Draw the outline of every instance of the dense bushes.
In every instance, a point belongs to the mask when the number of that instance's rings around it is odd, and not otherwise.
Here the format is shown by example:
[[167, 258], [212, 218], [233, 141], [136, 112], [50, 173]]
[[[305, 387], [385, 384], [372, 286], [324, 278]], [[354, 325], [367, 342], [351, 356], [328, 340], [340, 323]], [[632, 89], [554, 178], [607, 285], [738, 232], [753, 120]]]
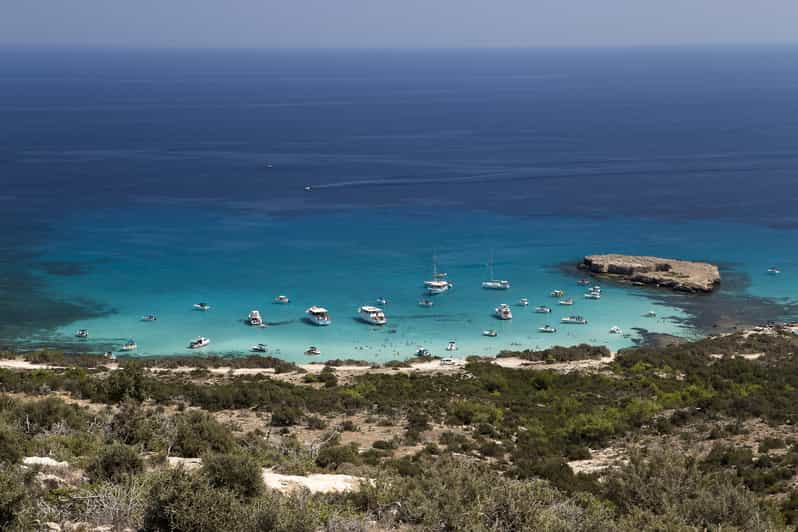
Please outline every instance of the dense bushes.
[[200, 457], [209, 452], [227, 453], [233, 449], [234, 443], [230, 432], [206, 413], [201, 411], [192, 410], [179, 416], [176, 425], [176, 436], [172, 448], [172, 454], [183, 457]]
[[604, 346], [594, 346], [586, 344], [580, 344], [575, 346], [555, 346], [544, 350], [502, 351], [497, 355], [500, 358], [512, 357], [532, 361], [561, 362], [590, 359], [596, 359], [609, 357], [610, 353], [609, 349]]
[[119, 482], [129, 478], [143, 470], [143, 463], [136, 450], [128, 446], [121, 443], [112, 443], [101, 448], [97, 455], [87, 468], [87, 473], [93, 482], [104, 480], [115, 482]]
[[240, 454], [212, 454], [205, 457], [203, 461], [202, 473], [207, 479], [210, 485], [215, 488], [224, 488], [243, 498], [250, 498], [260, 495], [263, 491], [263, 481], [260, 467], [253, 458]]

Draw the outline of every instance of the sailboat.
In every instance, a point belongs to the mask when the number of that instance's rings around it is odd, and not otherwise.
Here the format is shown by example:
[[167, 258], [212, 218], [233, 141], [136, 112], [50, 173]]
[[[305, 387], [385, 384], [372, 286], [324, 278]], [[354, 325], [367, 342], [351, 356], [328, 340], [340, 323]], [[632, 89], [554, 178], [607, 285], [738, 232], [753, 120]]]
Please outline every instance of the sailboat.
[[433, 274], [432, 279], [424, 282], [424, 287], [430, 295], [435, 295], [445, 293], [452, 287], [452, 283], [446, 279], [447, 274], [442, 272], [438, 272], [436, 259], [433, 256]]
[[483, 281], [482, 284], [482, 288], [486, 289], [495, 290], [506, 290], [510, 288], [510, 282], [507, 280], [496, 280], [494, 276], [493, 263], [492, 257], [488, 266], [489, 268], [489, 280]]

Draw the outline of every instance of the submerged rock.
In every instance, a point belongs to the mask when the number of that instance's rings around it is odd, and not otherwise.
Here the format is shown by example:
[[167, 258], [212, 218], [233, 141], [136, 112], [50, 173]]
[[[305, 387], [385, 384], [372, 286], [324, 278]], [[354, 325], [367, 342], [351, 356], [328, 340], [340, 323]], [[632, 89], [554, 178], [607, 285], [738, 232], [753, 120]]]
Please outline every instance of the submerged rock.
[[587, 255], [579, 266], [599, 276], [622, 280], [641, 285], [653, 285], [683, 292], [712, 292], [720, 282], [720, 274], [717, 266], [709, 263], [647, 256], [635, 256], [616, 254]]

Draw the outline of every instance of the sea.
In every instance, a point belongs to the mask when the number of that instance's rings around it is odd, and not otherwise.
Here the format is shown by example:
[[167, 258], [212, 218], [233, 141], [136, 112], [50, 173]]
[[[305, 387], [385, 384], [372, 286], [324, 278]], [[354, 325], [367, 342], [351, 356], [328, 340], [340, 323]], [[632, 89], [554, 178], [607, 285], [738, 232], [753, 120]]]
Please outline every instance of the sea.
[[[798, 46], [464, 50], [167, 50], [0, 48], [0, 349], [47, 349], [127, 355], [245, 355], [256, 344], [266, 344], [266, 354], [296, 362], [311, 360], [303, 353], [312, 344], [322, 352], [312, 360], [357, 359], [378, 362], [409, 358], [422, 347], [439, 356], [493, 355], [501, 351], [590, 343], [616, 349], [636, 345], [657, 334], [698, 337], [746, 324], [795, 319], [798, 309]], [[584, 255], [605, 252], [654, 255], [711, 261], [722, 266], [721, 289], [709, 296], [674, 295], [657, 290], [603, 283], [601, 300], [586, 300], [575, 266]], [[418, 305], [434, 267], [447, 273], [453, 287], [426, 308]], [[373, 326], [358, 320], [358, 307], [372, 304], [385, 297], [386, 326]], [[321, 328], [304, 320], [306, 307], [326, 306], [333, 324]], [[490, 262], [496, 277], [512, 283], [507, 291], [484, 290]], [[493, 309], [502, 302], [512, 306], [513, 320], [496, 320]], [[574, 298], [574, 306], [561, 306], [548, 294], [558, 288]], [[251, 328], [244, 321], [256, 308], [268, 326]], [[568, 314], [585, 316], [587, 325], [559, 324]], [[186, 348], [199, 335], [212, 340], [203, 350]], [[120, 347], [132, 338], [138, 349], [122, 354]], [[206, 313], [192, 309], [200, 301], [212, 306]], [[274, 304], [277, 294], [289, 296], [290, 304]], [[557, 328], [556, 334], [539, 333], [545, 323]], [[551, 306], [551, 314], [535, 313], [538, 305]], [[75, 338], [78, 328], [90, 331], [87, 339]]]

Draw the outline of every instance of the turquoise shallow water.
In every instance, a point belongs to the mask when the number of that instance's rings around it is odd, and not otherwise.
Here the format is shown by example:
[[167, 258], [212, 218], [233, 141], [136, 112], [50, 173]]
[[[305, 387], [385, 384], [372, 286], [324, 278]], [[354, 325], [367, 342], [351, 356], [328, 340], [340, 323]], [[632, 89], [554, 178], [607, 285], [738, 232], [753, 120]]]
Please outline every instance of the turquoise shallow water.
[[[346, 213], [277, 218], [261, 213], [199, 212], [193, 209], [107, 211], [70, 219], [61, 225], [47, 249], [46, 260], [94, 264], [85, 275], [47, 277], [49, 289], [69, 299], [88, 298], [117, 309], [115, 314], [68, 324], [57, 331], [67, 341], [76, 328], [89, 328], [92, 340], [117, 346], [130, 337], [138, 343], [137, 355], [186, 354], [188, 340], [202, 334], [213, 341], [202, 353], [243, 353], [256, 343], [268, 344], [271, 354], [290, 360], [303, 360], [306, 347], [314, 344], [322, 350], [322, 358], [355, 358], [379, 361], [410, 357], [420, 345], [441, 356], [449, 339], [458, 342], [458, 355], [495, 353], [502, 349], [539, 347], [587, 342], [617, 348], [631, 345], [634, 339], [608, 333], [614, 324], [631, 333], [634, 326], [657, 332], [686, 335], [694, 334], [675, 319], [688, 317], [679, 308], [656, 305], [646, 297], [647, 290], [605, 286], [601, 301], [585, 300], [574, 279], [556, 266], [589, 253], [608, 251], [662, 254], [732, 263], [736, 271], [750, 273], [750, 293], [777, 297], [794, 295], [796, 258], [784, 244], [794, 232], [731, 224], [703, 223], [670, 223], [641, 219], [592, 220], [571, 218], [500, 216], [487, 213], [454, 213], [439, 211], [358, 210]], [[449, 293], [435, 297], [433, 308], [418, 307], [422, 282], [430, 276], [433, 253], [456, 286]], [[388, 326], [372, 327], [356, 320], [359, 305], [372, 304], [379, 295], [387, 297]], [[480, 288], [491, 253], [495, 258], [496, 275], [513, 283], [509, 291], [490, 291]], [[302, 321], [304, 309], [316, 303], [330, 309], [334, 325], [319, 328]], [[259, 309], [270, 326], [261, 330], [242, 323], [250, 309]], [[502, 322], [491, 316], [496, 304], [513, 304], [514, 320]], [[558, 306], [548, 293], [558, 287], [576, 299], [573, 307]], [[559, 325], [560, 316], [580, 313], [590, 321], [587, 326]], [[765, 271], [772, 261], [786, 270], [781, 276], [767, 276]], [[291, 296], [291, 304], [278, 306], [271, 301], [277, 293]], [[540, 334], [536, 328], [548, 322], [558, 328], [557, 334]], [[203, 300], [213, 305], [209, 312], [193, 311], [192, 304]], [[533, 313], [538, 303], [553, 307], [552, 315]], [[156, 312], [158, 322], [140, 322], [140, 316]], [[482, 329], [497, 329], [497, 338], [482, 337]], [[528, 308], [515, 305], [522, 296], [531, 300]], [[651, 308], [659, 313], [656, 319], [642, 317]]]

